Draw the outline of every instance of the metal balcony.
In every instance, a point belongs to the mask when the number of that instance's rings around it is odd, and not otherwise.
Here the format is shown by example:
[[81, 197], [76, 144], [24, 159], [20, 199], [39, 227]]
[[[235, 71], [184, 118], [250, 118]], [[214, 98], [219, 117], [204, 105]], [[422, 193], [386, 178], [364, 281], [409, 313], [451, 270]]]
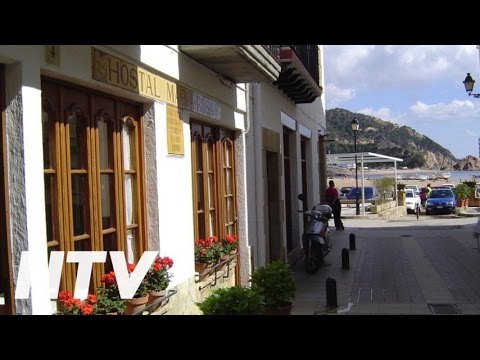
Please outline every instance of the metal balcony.
[[323, 89], [319, 85], [319, 50], [317, 45], [282, 45], [280, 48], [280, 53], [281, 73], [277, 81], [273, 82], [295, 103], [312, 103], [317, 97], [321, 96]]
[[196, 61], [204, 65], [219, 74], [231, 80], [236, 83], [241, 83], [271, 81], [277, 80], [280, 74], [281, 67], [279, 61], [280, 45], [180, 45], [179, 49]]

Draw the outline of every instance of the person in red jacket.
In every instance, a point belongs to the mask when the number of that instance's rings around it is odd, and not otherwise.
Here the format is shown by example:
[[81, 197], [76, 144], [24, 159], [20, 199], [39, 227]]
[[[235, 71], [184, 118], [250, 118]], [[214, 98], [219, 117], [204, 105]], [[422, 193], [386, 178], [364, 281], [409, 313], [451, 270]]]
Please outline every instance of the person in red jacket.
[[341, 203], [340, 203], [338, 190], [335, 188], [335, 184], [333, 180], [329, 180], [329, 187], [326, 191], [326, 199], [328, 204], [332, 209], [333, 214], [334, 218], [334, 223], [337, 230], [344, 230], [343, 222], [341, 220]]

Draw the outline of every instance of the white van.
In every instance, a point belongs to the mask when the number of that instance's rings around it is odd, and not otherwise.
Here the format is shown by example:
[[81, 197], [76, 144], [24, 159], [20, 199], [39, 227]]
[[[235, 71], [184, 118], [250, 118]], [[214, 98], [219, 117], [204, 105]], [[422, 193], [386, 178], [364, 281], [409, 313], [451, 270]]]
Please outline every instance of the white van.
[[416, 185], [408, 184], [410, 185], [405, 185], [405, 186], [404, 190], [409, 189], [413, 190], [416, 195], [420, 194], [419, 193], [419, 189], [417, 185]]
[[405, 189], [405, 204], [407, 212], [407, 213], [412, 212], [416, 212], [418, 207], [418, 209], [419, 209], [421, 205], [421, 200], [418, 194], [415, 193], [414, 190], [410, 189]]

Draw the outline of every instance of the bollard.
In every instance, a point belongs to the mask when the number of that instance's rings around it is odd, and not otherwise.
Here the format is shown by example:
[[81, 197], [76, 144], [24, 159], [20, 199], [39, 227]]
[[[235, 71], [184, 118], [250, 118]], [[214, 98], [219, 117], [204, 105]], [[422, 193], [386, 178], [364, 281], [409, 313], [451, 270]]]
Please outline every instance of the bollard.
[[355, 240], [355, 234], [351, 233], [349, 236], [349, 246], [350, 250], [354, 250], [356, 249]]
[[349, 254], [348, 249], [344, 248], [342, 250], [342, 269], [349, 269]]
[[327, 303], [327, 307], [337, 307], [337, 295], [336, 284], [336, 280], [330, 277], [328, 277], [326, 281], [326, 291]]

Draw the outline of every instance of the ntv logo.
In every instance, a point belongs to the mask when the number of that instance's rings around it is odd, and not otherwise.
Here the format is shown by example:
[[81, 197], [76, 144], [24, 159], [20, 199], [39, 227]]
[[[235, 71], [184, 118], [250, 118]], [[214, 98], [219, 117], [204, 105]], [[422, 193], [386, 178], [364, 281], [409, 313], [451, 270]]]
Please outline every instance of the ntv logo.
[[[120, 251], [109, 251], [118, 286], [120, 295], [122, 299], [131, 299], [140, 285], [155, 259], [157, 255], [159, 255], [158, 251], [147, 251], [143, 253], [133, 272], [129, 275], [124, 252]], [[105, 263], [107, 255], [107, 251], [68, 251], [66, 262], [71, 263], [78, 263], [77, 274], [74, 293], [74, 298], [81, 300], [87, 299], [93, 263]], [[15, 294], [15, 299], [28, 299], [31, 286], [31, 271], [35, 271], [30, 266], [32, 254], [28, 251], [23, 251], [21, 257]], [[57, 299], [60, 283], [65, 251], [52, 251], [50, 255], [50, 261], [48, 266], [50, 289], [50, 299]]]

